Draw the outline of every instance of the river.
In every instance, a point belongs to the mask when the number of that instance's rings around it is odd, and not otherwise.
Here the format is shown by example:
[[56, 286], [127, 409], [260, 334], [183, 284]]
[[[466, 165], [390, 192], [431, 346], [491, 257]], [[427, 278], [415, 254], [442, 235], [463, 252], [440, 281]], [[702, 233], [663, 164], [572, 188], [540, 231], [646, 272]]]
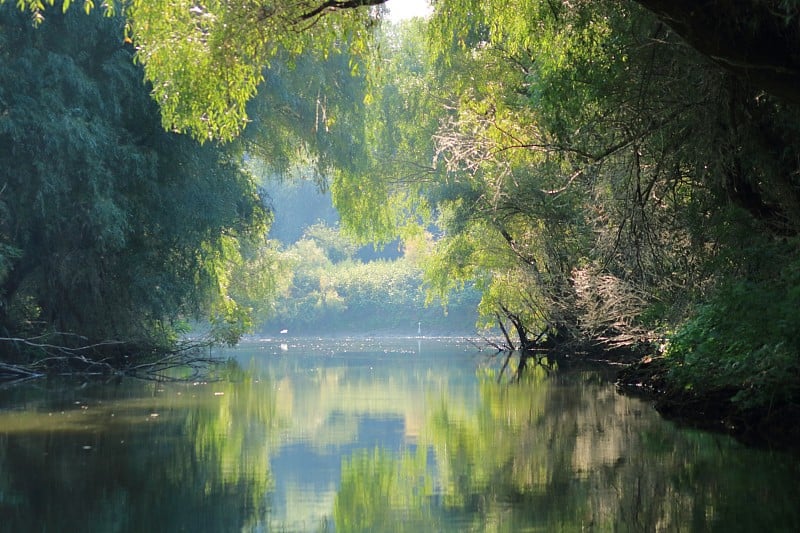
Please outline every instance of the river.
[[679, 427], [661, 418], [647, 403], [618, 394], [607, 371], [593, 369], [548, 371], [539, 367], [519, 384], [496, 383], [499, 363], [467, 342], [451, 339], [282, 339], [256, 339], [228, 352], [237, 361], [220, 371], [221, 380], [198, 382], [157, 382], [128, 379], [115, 383], [44, 381], [0, 388], [0, 532], [333, 531], [725, 531], [800, 531], [800, 461], [792, 455], [745, 447], [727, 436]]

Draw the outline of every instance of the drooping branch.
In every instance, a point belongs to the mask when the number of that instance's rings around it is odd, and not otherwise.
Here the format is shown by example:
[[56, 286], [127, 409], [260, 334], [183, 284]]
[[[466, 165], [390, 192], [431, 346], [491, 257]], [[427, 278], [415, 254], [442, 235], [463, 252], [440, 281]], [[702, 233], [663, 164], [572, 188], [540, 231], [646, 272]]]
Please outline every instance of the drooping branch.
[[388, 0], [327, 0], [316, 7], [308, 11], [301, 14], [298, 18], [298, 22], [308, 21], [329, 12], [340, 10], [376, 6], [384, 4]]

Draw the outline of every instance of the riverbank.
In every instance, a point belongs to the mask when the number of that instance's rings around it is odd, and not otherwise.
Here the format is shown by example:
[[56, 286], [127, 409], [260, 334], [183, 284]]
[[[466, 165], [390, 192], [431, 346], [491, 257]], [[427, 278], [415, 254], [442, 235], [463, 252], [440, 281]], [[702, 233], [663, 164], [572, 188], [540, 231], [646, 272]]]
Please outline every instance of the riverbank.
[[748, 445], [780, 449], [796, 453], [800, 452], [800, 405], [792, 403], [774, 403], [768, 406], [746, 407], [733, 399], [740, 390], [734, 387], [701, 389], [678, 388], [669, 381], [670, 367], [665, 357], [647, 357], [620, 370], [617, 376], [617, 386], [622, 393], [638, 397], [653, 402], [655, 408], [662, 416], [679, 424], [730, 434]]

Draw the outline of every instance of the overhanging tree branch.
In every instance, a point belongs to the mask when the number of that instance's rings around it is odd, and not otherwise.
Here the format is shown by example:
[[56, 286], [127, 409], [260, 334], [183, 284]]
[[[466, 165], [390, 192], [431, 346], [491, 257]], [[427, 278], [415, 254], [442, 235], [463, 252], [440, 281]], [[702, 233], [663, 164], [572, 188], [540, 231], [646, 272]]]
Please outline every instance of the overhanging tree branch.
[[318, 6], [302, 14], [298, 18], [298, 22], [308, 21], [329, 12], [346, 9], [354, 9], [362, 7], [367, 7], [376, 6], [384, 4], [388, 0], [327, 0]]

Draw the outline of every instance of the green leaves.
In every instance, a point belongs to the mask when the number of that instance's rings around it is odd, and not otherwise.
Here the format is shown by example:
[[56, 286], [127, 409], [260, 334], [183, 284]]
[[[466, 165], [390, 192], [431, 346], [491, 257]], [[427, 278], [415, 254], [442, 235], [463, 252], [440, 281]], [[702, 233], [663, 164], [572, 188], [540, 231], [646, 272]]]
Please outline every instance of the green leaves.
[[115, 339], [168, 346], [179, 331], [171, 326], [186, 318], [211, 319], [216, 337], [231, 342], [252, 326], [255, 301], [245, 299], [241, 278], [258, 255], [242, 251], [265, 234], [267, 218], [253, 178], [239, 168], [240, 155], [231, 148], [226, 152], [161, 130], [158, 110], [141, 84], [141, 74], [119, 40], [120, 20], [73, 12], [48, 14], [48, 23], [34, 31], [19, 13], [6, 7], [0, 9], [1, 52], [6, 59], [0, 65], [0, 96], [5, 110], [0, 119], [0, 183], [5, 184], [0, 199], [0, 325], [8, 332], [34, 327], [33, 335], [48, 330], [79, 334], [94, 341]]
[[771, 265], [782, 273], [770, 278], [730, 280], [717, 290], [712, 299], [698, 308], [696, 314], [681, 327], [671, 339], [667, 351], [672, 367], [670, 377], [675, 386], [691, 385], [702, 390], [729, 390], [738, 391], [732, 400], [744, 408], [758, 408], [795, 402], [800, 398], [800, 334], [800, 320], [796, 311], [800, 306], [800, 292], [796, 289], [800, 280], [796, 250], [793, 259], [779, 259], [782, 267]]
[[[286, 1], [278, 5], [256, 1], [232, 3], [213, 0], [200, 5], [187, 0], [135, 0], [121, 4], [119, 11], [114, 1], [104, 1], [102, 6], [106, 15], [123, 14], [128, 22], [119, 40], [135, 44], [137, 61], [144, 66], [146, 80], [152, 84], [153, 97], [161, 108], [163, 126], [169, 131], [188, 133], [201, 142], [212, 140], [230, 141], [241, 133], [248, 121], [247, 104], [256, 94], [257, 88], [274, 58], [279, 54], [292, 58], [310, 54], [325, 58], [331, 53], [348, 49], [353, 58], [348, 65], [349, 75], [358, 76], [363, 66], [362, 59], [369, 56], [373, 17], [366, 3], [355, 2], [325, 10], [322, 2]], [[36, 25], [44, 22], [46, 7], [54, 5], [54, 0], [17, 0], [17, 8], [31, 11]], [[82, 7], [87, 15], [95, 9], [94, 0], [84, 0]], [[67, 12], [73, 3], [63, 0], [62, 11]]]
[[234, 43], [224, 42], [226, 20], [212, 9], [218, 4], [212, 2], [209, 9], [194, 8], [187, 2], [134, 2], [128, 12], [133, 38], [137, 45], [137, 60], [145, 65], [146, 78], [152, 82], [153, 97], [161, 108], [163, 126], [169, 131], [191, 132], [201, 141], [213, 139], [230, 139], [242, 129], [246, 120], [245, 104], [255, 93], [256, 87], [261, 80], [261, 64], [241, 56]]
[[[22, 11], [28, 10], [31, 13], [33, 25], [38, 26], [44, 22], [46, 9], [55, 5], [55, 0], [16, 0], [16, 8]], [[116, 5], [114, 1], [110, 0], [106, 0], [102, 4], [104, 11], [107, 16], [113, 16], [116, 11]], [[84, 14], [89, 15], [95, 8], [94, 0], [83, 0], [83, 8]], [[67, 12], [72, 4], [72, 0], [62, 0], [61, 9], [62, 14]], [[4, 4], [7, 0], [0, 0], [0, 5]]]
[[[258, 2], [231, 3], [209, 2], [200, 7], [189, 2], [164, 0], [156, 2], [135, 1], [126, 12], [137, 48], [137, 59], [143, 63], [147, 79], [152, 83], [154, 97], [161, 107], [164, 126], [179, 132], [189, 132], [200, 141], [215, 139], [230, 140], [241, 132], [248, 120], [246, 105], [255, 95], [257, 87], [263, 80], [263, 71], [279, 53], [294, 58], [304, 54], [326, 55], [338, 49], [344, 41], [353, 54], [366, 53], [364, 42], [370, 38], [366, 26], [370, 16], [366, 10], [347, 9], [332, 15], [315, 17], [306, 24], [302, 17], [311, 9], [305, 2], [285, 3], [279, 7], [262, 5]], [[350, 71], [358, 68], [358, 61], [352, 61]]]

